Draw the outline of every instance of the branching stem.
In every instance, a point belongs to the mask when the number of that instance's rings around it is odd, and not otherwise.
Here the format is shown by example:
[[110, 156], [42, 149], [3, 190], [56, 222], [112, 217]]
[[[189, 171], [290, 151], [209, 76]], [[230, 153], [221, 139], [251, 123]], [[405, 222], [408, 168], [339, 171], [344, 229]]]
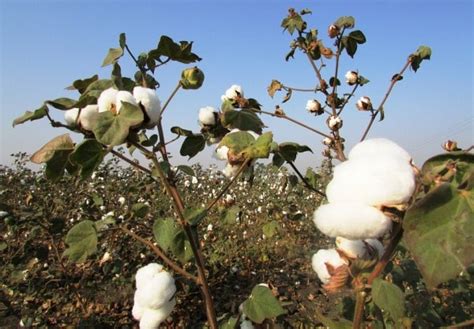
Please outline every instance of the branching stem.
[[304, 177], [298, 169], [293, 162], [289, 161], [288, 162], [297, 175], [302, 181], [307, 188], [312, 191], [315, 192], [321, 196], [325, 198], [326, 197], [325, 193], [322, 192], [310, 185], [306, 178]]

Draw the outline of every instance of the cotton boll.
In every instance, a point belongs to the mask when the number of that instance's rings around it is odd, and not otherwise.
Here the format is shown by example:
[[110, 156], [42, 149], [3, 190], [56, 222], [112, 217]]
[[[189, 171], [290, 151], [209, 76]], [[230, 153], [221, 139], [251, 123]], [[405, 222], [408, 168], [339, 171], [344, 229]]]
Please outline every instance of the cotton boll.
[[343, 252], [350, 258], [366, 258], [369, 254], [369, 248], [373, 248], [376, 254], [379, 258], [383, 255], [384, 249], [383, 244], [377, 239], [356, 240], [352, 240], [346, 239], [342, 237], [336, 237], [336, 243], [337, 249]]
[[217, 112], [213, 107], [207, 106], [208, 107], [201, 108], [199, 112], [199, 122], [201, 126], [206, 126], [204, 125], [212, 126], [216, 124], [215, 113]]
[[365, 239], [367, 240], [363, 240], [367, 243], [373, 248], [374, 248], [379, 258], [381, 258], [385, 251], [385, 249], [382, 243], [377, 239]]
[[138, 303], [134, 303], [132, 310], [132, 315], [134, 319], [139, 321], [142, 317], [144, 313], [145, 309], [145, 308]]
[[133, 90], [133, 95], [138, 103], [141, 103], [147, 113], [150, 120], [147, 125], [147, 128], [151, 128], [155, 126], [160, 118], [161, 108], [161, 103], [158, 97], [153, 89], [136, 86]]
[[351, 160], [359, 158], [365, 158], [384, 155], [388, 156], [392, 156], [404, 160], [409, 163], [411, 160], [411, 156], [404, 149], [394, 142], [390, 140], [383, 138], [376, 138], [372, 139], [369, 139], [359, 143], [353, 147], [349, 153], [348, 158]]
[[81, 126], [84, 130], [91, 131], [92, 131], [97, 118], [98, 109], [98, 105], [89, 105], [87, 106], [81, 110], [80, 117], [80, 122]]
[[227, 160], [228, 156], [228, 153], [229, 149], [227, 146], [223, 145], [223, 146], [218, 147], [215, 152], [214, 156], [219, 160]]
[[154, 329], [158, 328], [163, 321], [169, 316], [173, 309], [176, 303], [175, 299], [174, 299], [164, 304], [161, 308], [154, 310], [156, 309], [148, 309], [150, 308], [145, 309], [141, 318], [139, 328], [142, 329]]
[[136, 284], [136, 289], [140, 289], [148, 282], [157, 274], [161, 272], [163, 270], [163, 266], [159, 264], [155, 263], [151, 263], [143, 267], [138, 270], [135, 276]]
[[162, 271], [161, 273], [155, 274], [151, 280], [147, 282], [141, 287], [136, 290], [135, 297], [135, 302], [148, 308], [157, 309], [167, 302], [172, 298], [176, 291], [175, 280], [168, 272]]
[[123, 103], [129, 103], [133, 105], [138, 106], [137, 102], [133, 95], [130, 92], [126, 91], [119, 91], [116, 95], [116, 113], [118, 114], [120, 111], [123, 105]]
[[240, 167], [240, 165], [232, 165], [228, 163], [227, 163], [225, 168], [223, 169], [223, 173], [226, 177], [230, 178], [234, 177], [237, 173]]
[[391, 228], [392, 223], [389, 217], [379, 210], [373, 207], [361, 204], [353, 203], [330, 203], [321, 206], [314, 212], [313, 221], [319, 230], [325, 234], [332, 237], [340, 236], [349, 239], [354, 240], [380, 237]]
[[119, 91], [113, 88], [109, 88], [105, 90], [100, 94], [100, 95], [97, 102], [98, 104], [99, 112], [113, 111], [111, 112], [116, 113], [117, 113], [116, 106], [116, 97], [118, 92]]
[[328, 185], [326, 189], [326, 194], [329, 202], [354, 202], [374, 206], [384, 205], [387, 206], [403, 204], [409, 201], [416, 187], [415, 174], [410, 164], [402, 159], [387, 156], [379, 156], [370, 158], [359, 158], [341, 163], [334, 168], [334, 177]]
[[241, 86], [237, 85], [233, 85], [228, 89], [226, 90], [225, 95], [223, 95], [222, 99], [226, 99], [234, 101], [236, 100], [238, 96], [243, 97], [244, 95], [243, 91]]
[[67, 125], [70, 126], [75, 126], [76, 121], [79, 111], [79, 109], [77, 108], [72, 108], [72, 109], [65, 111], [64, 114], [65, 120]]
[[328, 271], [327, 264], [331, 265], [335, 268], [345, 264], [345, 262], [340, 256], [335, 249], [331, 249], [327, 250], [326, 249], [322, 249], [315, 253], [312, 257], [312, 268], [317, 274], [321, 281], [325, 284], [330, 280], [331, 276]]

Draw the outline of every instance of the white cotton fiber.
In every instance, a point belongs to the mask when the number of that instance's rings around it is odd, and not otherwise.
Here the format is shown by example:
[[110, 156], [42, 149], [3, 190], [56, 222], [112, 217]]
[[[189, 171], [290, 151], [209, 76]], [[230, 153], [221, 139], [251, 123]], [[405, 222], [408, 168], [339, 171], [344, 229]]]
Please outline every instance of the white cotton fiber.
[[369, 255], [369, 248], [373, 248], [376, 254], [379, 258], [383, 254], [384, 248], [382, 244], [379, 240], [375, 239], [357, 240], [351, 240], [341, 237], [336, 237], [336, 243], [337, 249], [343, 252], [350, 258], [367, 258]]
[[119, 91], [116, 95], [116, 113], [119, 113], [123, 105], [123, 103], [129, 103], [136, 106], [138, 105], [134, 97], [130, 92], [121, 90], [123, 91]]
[[155, 90], [138, 86], [133, 89], [133, 95], [138, 103], [141, 103], [147, 113], [150, 120], [147, 124], [147, 128], [153, 128], [157, 124], [160, 117], [161, 109], [161, 102], [156, 94]]
[[145, 283], [143, 287], [139, 287], [136, 291], [134, 298], [135, 302], [144, 307], [148, 308], [157, 309], [161, 307], [173, 297], [176, 291], [175, 280], [166, 270], [154, 275], [149, 281]]
[[240, 165], [232, 165], [229, 163], [228, 162], [222, 172], [226, 177], [230, 178], [234, 177], [237, 173], [240, 167]]
[[411, 160], [411, 156], [404, 149], [394, 142], [390, 140], [383, 138], [376, 138], [372, 139], [369, 139], [359, 143], [352, 148], [348, 156], [349, 160], [353, 160], [363, 158], [378, 156], [392, 156], [404, 160], [409, 163]]
[[77, 108], [73, 108], [64, 112], [64, 114], [65, 120], [67, 125], [71, 127], [75, 126], [77, 117], [79, 112], [79, 109]]
[[219, 146], [216, 150], [214, 155], [216, 159], [221, 160], [227, 160], [228, 158], [228, 153], [229, 149], [227, 146], [223, 145], [224, 146]]
[[212, 107], [208, 106], [207, 107], [201, 108], [199, 112], [199, 122], [201, 127], [206, 126], [212, 126], [216, 124], [216, 122], [215, 115], [217, 111]]
[[332, 237], [336, 237], [340, 236], [347, 239], [356, 240], [361, 239], [376, 238], [381, 236], [391, 228], [392, 221], [379, 210], [373, 207], [361, 204], [353, 203], [330, 203], [320, 206], [314, 213], [313, 220], [318, 229], [325, 234]]
[[97, 119], [98, 107], [97, 105], [89, 105], [87, 106], [81, 110], [80, 119], [80, 124], [82, 128], [88, 131], [92, 131], [95, 123]]
[[169, 316], [173, 309], [176, 303], [175, 298], [165, 304], [161, 308], [157, 309], [148, 309], [150, 308], [145, 309], [141, 318], [139, 328], [142, 329], [154, 329], [158, 328], [163, 321]]
[[377, 156], [370, 158], [359, 158], [341, 163], [335, 167], [333, 178], [327, 187], [326, 194], [329, 202], [334, 203], [351, 202], [374, 206], [384, 205], [388, 206], [402, 204], [408, 202], [412, 195], [416, 186], [415, 179], [415, 174], [410, 164], [406, 161], [396, 158], [388, 156]]
[[244, 94], [241, 86], [237, 85], [233, 85], [228, 89], [227, 89], [225, 93], [221, 98], [222, 101], [227, 100], [235, 101], [239, 95], [243, 98]]
[[345, 262], [340, 256], [335, 249], [331, 249], [327, 250], [326, 249], [322, 249], [315, 253], [312, 257], [312, 268], [317, 274], [321, 281], [325, 284], [329, 281], [331, 276], [328, 271], [326, 263], [336, 268], [340, 266], [345, 264]]
[[98, 102], [99, 112], [102, 112], [111, 111], [113, 108], [116, 112], [116, 97], [118, 92], [119, 91], [113, 88], [108, 88], [101, 93], [98, 99]]
[[151, 263], [141, 268], [136, 272], [135, 278], [136, 282], [136, 287], [137, 289], [141, 289], [146, 283], [152, 279], [152, 278], [163, 270], [163, 266], [159, 264], [155, 263]]
[[145, 310], [145, 308], [141, 305], [140, 304], [135, 302], [132, 309], [132, 315], [134, 319], [139, 321], [142, 317]]

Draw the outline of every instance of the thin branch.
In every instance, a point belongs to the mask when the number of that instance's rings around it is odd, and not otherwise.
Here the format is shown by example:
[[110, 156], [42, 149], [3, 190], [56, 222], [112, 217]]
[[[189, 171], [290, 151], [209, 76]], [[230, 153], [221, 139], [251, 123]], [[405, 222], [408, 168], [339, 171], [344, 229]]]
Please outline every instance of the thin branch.
[[138, 163], [134, 162], [133, 160], [128, 158], [119, 152], [112, 149], [110, 152], [115, 156], [126, 162], [131, 165], [141, 170], [147, 174], [150, 175], [152, 175], [152, 171], [144, 167]]
[[284, 85], [282, 85], [282, 88], [288, 91], [290, 89], [294, 91], [305, 92], [317, 92], [318, 90], [318, 88], [316, 87], [311, 89], [309, 88], [299, 88], [291, 87]]
[[351, 98], [352, 98], [359, 85], [358, 82], [354, 87], [352, 91], [345, 100], [341, 107], [337, 113], [337, 116], [339, 116], [350, 99]]
[[326, 197], [325, 193], [322, 192], [311, 186], [305, 177], [300, 172], [292, 161], [287, 161], [300, 179], [301, 179], [305, 186], [312, 191], [315, 192], [323, 197]]
[[408, 58], [408, 59], [401, 71], [393, 78], [392, 79], [388, 89], [382, 101], [375, 112], [372, 115], [368, 125], [362, 136], [361, 140], [359, 141], [363, 141], [366, 138], [368, 133], [372, 126], [377, 116], [382, 109], [392, 90], [395, 85], [399, 80], [395, 77], [399, 77], [402, 76], [406, 69], [410, 66], [411, 62], [411, 58]]
[[363, 321], [364, 308], [365, 304], [365, 292], [359, 290], [356, 294], [356, 302], [354, 312], [354, 318], [352, 326], [353, 329], [360, 329]]
[[327, 90], [326, 90], [322, 88], [326, 83], [322, 77], [321, 73], [319, 69], [316, 65], [311, 57], [311, 56], [307, 50], [306, 49], [306, 54], [309, 61], [315, 72], [318, 79], [320, 83], [321, 91], [322, 92], [326, 95], [328, 95]]
[[206, 208], [206, 212], [209, 212], [210, 210], [218, 201], [228, 190], [237, 179], [251, 160], [252, 159], [246, 159], [242, 164], [235, 175], [227, 185], [223, 188], [219, 194]]
[[464, 322], [453, 325], [447, 327], [447, 329], [465, 328], [472, 328], [474, 325], [474, 319], [472, 319]]
[[333, 138], [332, 137], [313, 128], [308, 126], [305, 124], [285, 115], [276, 114], [272, 112], [269, 112], [261, 110], [253, 109], [254, 112], [269, 115], [275, 117], [281, 118], [292, 122], [311, 131], [320, 135], [324, 137], [331, 138]]
[[181, 274], [181, 275], [197, 284], [199, 283], [199, 279], [195, 276], [185, 270], [171, 259], [167, 257], [161, 249], [153, 244], [152, 242], [142, 237], [126, 228], [122, 226], [120, 229], [125, 233], [129, 235], [138, 241], [142, 243], [148, 247], [160, 258], [171, 268], [177, 273]]

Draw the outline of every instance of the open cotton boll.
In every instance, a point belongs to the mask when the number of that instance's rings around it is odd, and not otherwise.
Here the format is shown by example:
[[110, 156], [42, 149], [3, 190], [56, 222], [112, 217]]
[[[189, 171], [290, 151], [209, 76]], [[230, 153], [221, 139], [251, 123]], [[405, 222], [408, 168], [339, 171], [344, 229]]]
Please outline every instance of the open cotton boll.
[[225, 168], [224, 168], [222, 172], [226, 177], [230, 178], [234, 177], [237, 173], [240, 167], [240, 165], [232, 165], [228, 163], [227, 163]]
[[105, 90], [100, 94], [100, 95], [97, 102], [99, 108], [99, 112], [113, 111], [111, 112], [116, 113], [116, 97], [118, 92], [119, 91], [113, 88], [109, 88]]
[[174, 295], [176, 291], [175, 280], [167, 271], [163, 271], [159, 273], [154, 275], [152, 279], [144, 284], [144, 286], [137, 289], [134, 298], [135, 302], [143, 306], [148, 308], [157, 309], [170, 300]]
[[140, 289], [156, 275], [159, 273], [163, 270], [163, 266], [159, 264], [155, 263], [151, 263], [141, 268], [136, 272], [135, 278], [136, 282], [136, 289]]
[[239, 95], [240, 96], [243, 97], [244, 95], [243, 91], [241, 86], [237, 85], [233, 85], [228, 89], [227, 89], [225, 93], [221, 98], [223, 100], [227, 99], [228, 100], [235, 101]]
[[206, 126], [204, 125], [212, 126], [216, 124], [215, 113], [217, 112], [213, 107], [207, 106], [208, 107], [201, 108], [199, 112], [199, 122], [201, 127]]
[[139, 321], [142, 317], [145, 310], [145, 308], [141, 305], [140, 304], [135, 302], [132, 309], [132, 315], [134, 319]]
[[376, 238], [381, 236], [391, 228], [392, 223], [389, 217], [379, 210], [373, 207], [361, 204], [353, 203], [330, 203], [321, 206], [314, 212], [313, 221], [319, 230], [330, 237], [336, 237], [340, 236], [347, 239], [356, 240], [361, 239]]
[[218, 147], [215, 152], [214, 156], [219, 160], [227, 160], [228, 156], [228, 153], [229, 149], [227, 146], [223, 145], [223, 146]]
[[118, 114], [120, 111], [123, 105], [124, 102], [129, 103], [133, 105], [138, 106], [138, 104], [136, 100], [132, 94], [130, 92], [121, 90], [123, 91], [119, 91], [116, 96], [116, 113]]
[[140, 320], [139, 329], [154, 329], [158, 328], [163, 321], [169, 316], [173, 309], [176, 303], [175, 299], [174, 299], [164, 304], [161, 308], [157, 309], [152, 309], [146, 308], [144, 311]]
[[98, 105], [89, 105], [84, 108], [81, 111], [79, 120], [82, 128], [88, 131], [92, 131], [97, 118], [98, 109]]
[[376, 253], [380, 258], [384, 251], [383, 244], [379, 240], [375, 239], [357, 240], [351, 240], [341, 237], [336, 237], [336, 243], [337, 249], [345, 253], [348, 257], [353, 258], [366, 258], [369, 254], [369, 248], [371, 247], [375, 249]]
[[413, 169], [409, 163], [398, 158], [377, 156], [372, 158], [360, 158], [344, 162], [338, 165], [334, 169], [334, 174], [333, 178], [326, 188], [326, 194], [329, 202], [354, 202], [374, 206], [384, 205], [387, 206], [403, 204], [409, 201], [416, 187], [415, 176]]
[[330, 280], [331, 276], [328, 271], [326, 264], [328, 264], [336, 268], [340, 266], [345, 264], [345, 261], [343, 260], [335, 249], [331, 249], [327, 250], [325, 249], [321, 249], [312, 256], [312, 268], [317, 274], [321, 281], [325, 284]]
[[360, 158], [364, 158], [384, 155], [387, 156], [393, 156], [405, 161], [410, 162], [412, 158], [404, 149], [394, 142], [388, 139], [382, 138], [376, 138], [372, 139], [368, 139], [355, 145], [351, 150], [348, 155], [349, 160]]
[[161, 102], [156, 94], [155, 90], [138, 86], [133, 89], [133, 95], [138, 103], [141, 103], [145, 110], [150, 120], [147, 124], [147, 128], [153, 128], [157, 124], [160, 117], [161, 109]]
[[64, 112], [64, 117], [67, 125], [71, 127], [71, 126], [75, 126], [76, 121], [79, 111], [79, 109], [77, 108], [73, 108]]

